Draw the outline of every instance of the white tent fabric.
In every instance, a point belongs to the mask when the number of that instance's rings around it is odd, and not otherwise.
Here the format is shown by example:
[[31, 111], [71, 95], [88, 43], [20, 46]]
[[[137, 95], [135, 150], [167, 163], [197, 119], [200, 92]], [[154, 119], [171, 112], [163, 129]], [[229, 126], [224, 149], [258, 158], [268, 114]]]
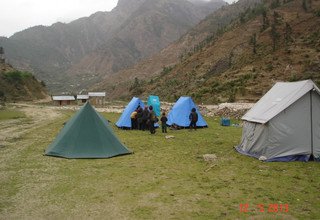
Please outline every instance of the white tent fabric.
[[260, 123], [265, 123], [267, 122], [300, 98], [308, 92], [314, 88], [320, 95], [320, 89], [310, 80], [304, 80], [306, 81], [292, 82], [279, 82], [274, 85], [271, 90], [268, 91], [250, 110], [250, 111], [243, 116], [242, 119], [243, 120]]
[[310, 80], [290, 83], [276, 83], [252, 108], [242, 119], [244, 120], [243, 129], [243, 133], [241, 142], [236, 148], [240, 153], [269, 161], [295, 161], [293, 160], [307, 161], [312, 154], [316, 160], [320, 160], [320, 93], [318, 87]]

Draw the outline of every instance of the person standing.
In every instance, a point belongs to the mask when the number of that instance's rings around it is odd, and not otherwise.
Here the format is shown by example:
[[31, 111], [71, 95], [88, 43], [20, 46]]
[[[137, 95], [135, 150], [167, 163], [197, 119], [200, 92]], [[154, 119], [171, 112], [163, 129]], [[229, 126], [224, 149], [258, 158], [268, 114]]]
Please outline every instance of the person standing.
[[160, 120], [161, 121], [162, 133], [167, 133], [167, 124], [166, 123], [168, 120], [164, 111], [162, 114], [162, 116]]
[[142, 116], [143, 118], [143, 109], [140, 107], [139, 106], [137, 113], [137, 126], [138, 130], [142, 130], [142, 125], [143, 121]]
[[147, 106], [145, 106], [144, 110], [142, 112], [142, 128], [143, 132], [144, 130], [149, 128], [148, 125], [150, 123], [147, 123], [149, 119], [150, 115], [150, 114], [149, 110]]
[[132, 112], [130, 116], [131, 120], [131, 128], [132, 130], [137, 129], [138, 125], [137, 127], [137, 110], [136, 110]]
[[193, 128], [196, 130], [196, 124], [198, 120], [198, 115], [195, 108], [192, 108], [191, 112], [189, 116], [190, 124], [189, 126], [190, 130]]
[[153, 112], [153, 107], [151, 106], [149, 106], [149, 118], [148, 122], [150, 123], [148, 123], [149, 129], [151, 134], [155, 134], [156, 130], [155, 132], [155, 127], [154, 125], [156, 117], [154, 110]]

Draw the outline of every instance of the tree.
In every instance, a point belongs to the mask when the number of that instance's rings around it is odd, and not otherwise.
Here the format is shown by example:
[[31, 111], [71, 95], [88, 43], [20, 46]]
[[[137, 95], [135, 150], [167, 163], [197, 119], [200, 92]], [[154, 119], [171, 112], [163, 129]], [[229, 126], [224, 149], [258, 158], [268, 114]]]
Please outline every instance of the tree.
[[306, 13], [308, 11], [307, 4], [306, 0], [302, 0], [302, 7]]
[[291, 43], [293, 41], [292, 38], [292, 29], [290, 25], [286, 22], [285, 25], [285, 31], [284, 35], [285, 45], [288, 46], [290, 42]]
[[267, 16], [267, 12], [265, 8], [262, 12], [262, 23], [261, 32], [267, 29], [269, 25], [269, 21]]
[[133, 95], [140, 95], [143, 91], [142, 84], [136, 76], [134, 79], [134, 81], [132, 85], [131, 84], [130, 91], [131, 91]]
[[249, 44], [253, 46], [253, 53], [256, 54], [256, 45], [257, 47], [256, 33], [255, 33], [250, 37], [250, 41]]
[[241, 24], [245, 23], [245, 15], [246, 14], [242, 13], [240, 15], [240, 22]]
[[271, 27], [271, 31], [270, 33], [272, 41], [273, 47], [273, 51], [274, 51], [276, 50], [276, 46], [277, 42], [280, 37], [280, 35], [277, 31], [275, 23], [274, 25], [273, 23]]
[[275, 25], [279, 25], [280, 22], [279, 21], [280, 16], [279, 13], [278, 13], [275, 11], [274, 10], [273, 17], [273, 22]]
[[273, 0], [270, 7], [272, 9], [279, 7], [281, 4], [279, 0]]

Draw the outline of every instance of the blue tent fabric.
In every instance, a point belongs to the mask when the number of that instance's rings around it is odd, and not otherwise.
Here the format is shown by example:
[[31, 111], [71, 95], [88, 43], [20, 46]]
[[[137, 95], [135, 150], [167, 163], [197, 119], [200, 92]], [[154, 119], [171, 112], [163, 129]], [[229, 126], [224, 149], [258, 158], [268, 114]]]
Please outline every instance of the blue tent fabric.
[[131, 128], [131, 120], [130, 116], [132, 112], [136, 110], [138, 107], [139, 106], [143, 108], [144, 108], [144, 104], [139, 98], [135, 97], [132, 98], [132, 99], [126, 107], [123, 112], [119, 119], [116, 123], [116, 126], [120, 128]]
[[157, 117], [159, 117], [161, 113], [160, 112], [160, 100], [158, 96], [150, 95], [148, 99], [147, 104], [148, 106], [152, 106], [155, 113]]
[[168, 118], [167, 125], [172, 126], [170, 125], [175, 124], [181, 127], [189, 127], [190, 123], [189, 116], [192, 109], [193, 108], [195, 108], [197, 113], [198, 113], [198, 119], [197, 124], [196, 122], [197, 127], [206, 127], [208, 126], [206, 122], [203, 118], [198, 108], [193, 101], [191, 97], [180, 97], [171, 110], [168, 115]]
[[292, 155], [288, 156], [272, 158], [265, 161], [269, 162], [288, 162], [295, 161], [308, 162], [310, 157], [310, 155]]

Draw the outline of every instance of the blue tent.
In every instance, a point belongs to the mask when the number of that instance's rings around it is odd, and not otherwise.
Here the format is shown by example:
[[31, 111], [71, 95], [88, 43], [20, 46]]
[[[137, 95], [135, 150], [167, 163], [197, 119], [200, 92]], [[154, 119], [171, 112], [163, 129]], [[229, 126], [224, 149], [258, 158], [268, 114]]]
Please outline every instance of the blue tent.
[[144, 104], [139, 98], [135, 97], [132, 98], [132, 99], [126, 107], [123, 112], [121, 116], [117, 122], [116, 121], [116, 126], [120, 128], [131, 128], [131, 120], [130, 116], [132, 112], [136, 110], [138, 107], [139, 106], [143, 108], [144, 108]]
[[193, 101], [191, 97], [180, 97], [171, 110], [168, 115], [168, 119], [167, 123], [170, 127], [173, 123], [181, 127], [189, 127], [190, 123], [189, 116], [191, 112], [192, 108], [196, 108], [196, 112], [198, 113], [198, 119], [197, 124], [196, 122], [197, 127], [207, 127], [207, 123], [206, 122], [203, 118], [198, 108]]
[[153, 109], [157, 117], [159, 117], [161, 113], [160, 112], [160, 101], [158, 96], [156, 96], [150, 95], [148, 99], [147, 104], [149, 106], [153, 106]]

